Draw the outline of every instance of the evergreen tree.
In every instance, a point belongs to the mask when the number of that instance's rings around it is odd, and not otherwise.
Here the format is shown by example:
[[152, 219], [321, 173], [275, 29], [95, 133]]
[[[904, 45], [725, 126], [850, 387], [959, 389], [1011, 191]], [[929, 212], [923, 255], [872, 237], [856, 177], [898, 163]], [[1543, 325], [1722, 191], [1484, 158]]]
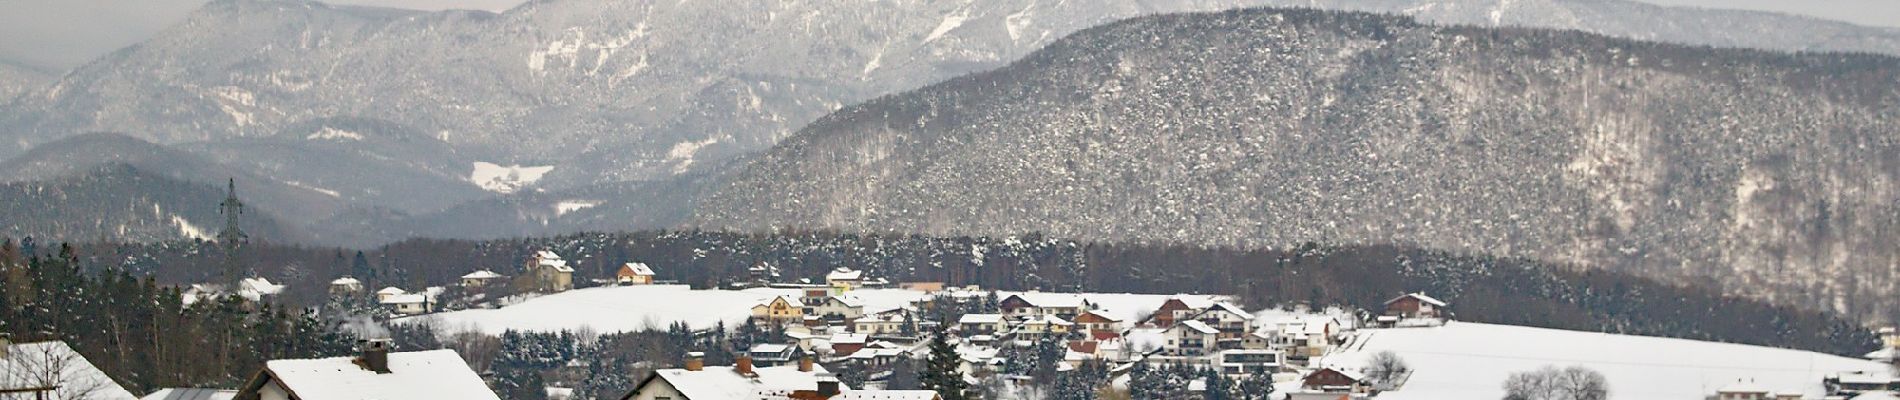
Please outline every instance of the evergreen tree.
[[1216, 369], [1212, 368], [1208, 368], [1201, 371], [1200, 379], [1205, 382], [1205, 390], [1203, 393], [1203, 400], [1231, 400], [1235, 398], [1234, 394], [1235, 388], [1232, 381], [1227, 378]]
[[1238, 398], [1246, 400], [1263, 400], [1272, 399], [1275, 389], [1270, 374], [1257, 373], [1238, 380], [1236, 383], [1236, 391], [1239, 395]]
[[956, 349], [947, 341], [945, 332], [939, 331], [934, 334], [928, 346], [929, 354], [925, 369], [920, 377], [920, 382], [925, 389], [936, 391], [945, 400], [967, 400], [968, 383], [964, 381], [962, 373], [957, 370], [961, 358]]

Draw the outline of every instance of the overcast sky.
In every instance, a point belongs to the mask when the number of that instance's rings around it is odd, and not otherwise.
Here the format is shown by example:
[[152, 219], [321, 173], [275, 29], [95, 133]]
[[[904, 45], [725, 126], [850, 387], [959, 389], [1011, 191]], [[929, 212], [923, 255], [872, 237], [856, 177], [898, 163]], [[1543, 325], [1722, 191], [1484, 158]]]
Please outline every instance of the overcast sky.
[[[9, 61], [53, 72], [69, 69], [112, 51], [144, 40], [163, 28], [180, 20], [206, 0], [0, 0], [0, 61]], [[1748, 9], [1801, 14], [1867, 25], [1900, 27], [1900, 0], [1638, 0], [1647, 2], [1668, 5]], [[525, 0], [332, 0], [332, 4], [354, 4], [430, 10], [453, 8], [501, 11]]]

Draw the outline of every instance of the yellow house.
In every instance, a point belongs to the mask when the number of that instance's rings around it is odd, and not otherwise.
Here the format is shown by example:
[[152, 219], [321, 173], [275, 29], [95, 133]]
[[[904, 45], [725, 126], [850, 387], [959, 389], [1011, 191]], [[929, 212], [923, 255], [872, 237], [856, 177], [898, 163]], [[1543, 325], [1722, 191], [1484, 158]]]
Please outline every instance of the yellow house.
[[776, 323], [801, 322], [804, 316], [803, 309], [798, 302], [793, 300], [786, 296], [777, 296], [767, 302], [752, 306], [752, 318]]

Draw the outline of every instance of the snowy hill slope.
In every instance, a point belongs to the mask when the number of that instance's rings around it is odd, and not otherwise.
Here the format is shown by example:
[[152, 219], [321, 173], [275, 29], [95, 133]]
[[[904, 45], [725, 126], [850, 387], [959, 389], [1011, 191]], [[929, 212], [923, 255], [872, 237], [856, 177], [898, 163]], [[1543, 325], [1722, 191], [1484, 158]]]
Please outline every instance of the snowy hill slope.
[[[750, 316], [750, 307], [776, 296], [798, 297], [801, 291], [794, 289], [755, 288], [740, 291], [722, 290], [693, 290], [681, 285], [645, 285], [639, 286], [588, 288], [539, 297], [497, 309], [463, 310], [409, 318], [403, 321], [426, 321], [448, 328], [473, 327], [492, 334], [498, 334], [506, 330], [552, 331], [587, 326], [604, 333], [664, 328], [669, 323], [683, 321], [696, 328], [709, 328], [722, 321], [730, 328]], [[1028, 293], [1031, 300], [1052, 296], [1080, 296], [1098, 305], [1111, 317], [1133, 320], [1144, 312], [1150, 312], [1159, 307], [1171, 295], [1090, 293], [1086, 294]], [[897, 308], [928, 295], [921, 292], [897, 289], [862, 289], [848, 292], [864, 301], [866, 313]], [[1021, 292], [999, 292], [1000, 298]]]
[[1361, 330], [1353, 350], [1328, 356], [1324, 361], [1330, 365], [1360, 366], [1375, 352], [1390, 350], [1401, 356], [1415, 371], [1402, 389], [1381, 394], [1378, 399], [1402, 400], [1425, 399], [1492, 399], [1504, 397], [1503, 382], [1513, 372], [1531, 371], [1546, 365], [1564, 366], [1579, 365], [1599, 371], [1608, 379], [1613, 399], [1660, 400], [1700, 399], [1727, 384], [1750, 379], [1773, 391], [1802, 393], [1812, 399], [1823, 395], [1822, 378], [1831, 373], [1850, 371], [1886, 371], [1885, 364], [1812, 352], [1745, 345], [1475, 323], [1452, 322], [1442, 327]]

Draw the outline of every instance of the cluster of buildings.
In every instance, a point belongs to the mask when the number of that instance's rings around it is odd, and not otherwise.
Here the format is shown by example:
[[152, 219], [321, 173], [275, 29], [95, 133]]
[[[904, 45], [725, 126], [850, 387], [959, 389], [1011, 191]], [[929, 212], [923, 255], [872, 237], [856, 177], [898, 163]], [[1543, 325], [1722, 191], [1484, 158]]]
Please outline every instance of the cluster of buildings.
[[[460, 290], [461, 299], [478, 303], [503, 294], [526, 293], [557, 293], [575, 289], [574, 270], [557, 252], [541, 250], [535, 252], [512, 277], [486, 269], [477, 270], [460, 276], [456, 284]], [[449, 289], [441, 286], [431, 286], [414, 292], [390, 285], [367, 295], [372, 301], [390, 314], [399, 316], [431, 313], [443, 310], [445, 302], [441, 297]], [[643, 263], [629, 262], [618, 267], [613, 280], [595, 281], [599, 284], [639, 285], [656, 283], [655, 270]], [[329, 293], [333, 298], [353, 298], [365, 296], [365, 284], [355, 277], [343, 276], [330, 282]]]

